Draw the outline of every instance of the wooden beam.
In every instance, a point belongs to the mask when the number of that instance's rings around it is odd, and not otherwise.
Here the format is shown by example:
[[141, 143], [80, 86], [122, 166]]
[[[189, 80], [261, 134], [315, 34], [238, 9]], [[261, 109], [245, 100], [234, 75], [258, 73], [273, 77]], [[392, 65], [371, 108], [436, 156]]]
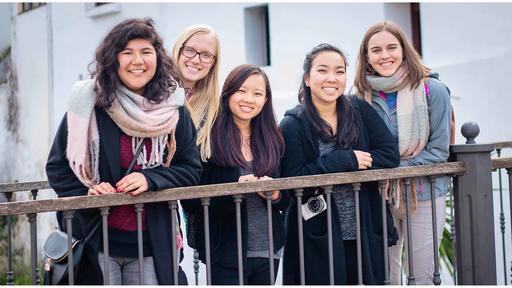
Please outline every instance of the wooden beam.
[[280, 190], [354, 183], [434, 175], [457, 175], [465, 172], [464, 162], [452, 162], [442, 164], [395, 168], [391, 169], [380, 169], [363, 171], [282, 178], [271, 180], [254, 182], [232, 183], [174, 188], [144, 193], [137, 196], [132, 196], [122, 193], [91, 196], [82, 196], [53, 199], [0, 203], [0, 215], [19, 215], [23, 214], [105, 207], [141, 203], [163, 202], [173, 200], [178, 200], [252, 193], [261, 191]]

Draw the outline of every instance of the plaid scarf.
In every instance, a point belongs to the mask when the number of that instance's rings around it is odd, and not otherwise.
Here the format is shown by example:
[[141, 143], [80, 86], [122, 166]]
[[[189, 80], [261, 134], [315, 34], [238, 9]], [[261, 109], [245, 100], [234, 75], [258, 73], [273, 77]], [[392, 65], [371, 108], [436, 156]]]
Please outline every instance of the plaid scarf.
[[[424, 80], [421, 80], [417, 88], [413, 89], [408, 85], [404, 81], [406, 75], [405, 71], [401, 66], [395, 74], [389, 77], [385, 77], [368, 75], [367, 79], [373, 91], [372, 97], [377, 97], [380, 91], [387, 93], [397, 92], [397, 102], [396, 106], [397, 112], [398, 137], [400, 156], [401, 160], [407, 160], [419, 154], [427, 146], [429, 135], [429, 124], [428, 107]], [[403, 200], [400, 179], [391, 181], [389, 190], [391, 199], [397, 209], [401, 210], [403, 207]], [[413, 212], [417, 207], [417, 192], [413, 181], [411, 181], [411, 196], [413, 204]]]
[[[117, 92], [117, 96], [112, 105], [106, 111], [112, 119], [123, 132], [132, 138], [132, 150], [135, 155], [136, 146], [145, 138], [151, 138], [151, 152], [148, 156], [145, 145], [136, 162], [145, 169], [155, 167], [160, 165], [169, 166], [176, 149], [176, 144], [174, 133], [179, 117], [178, 107], [183, 105], [184, 99], [184, 90], [178, 87], [172, 96], [158, 104], [151, 103], [142, 96], [132, 92], [122, 85]], [[66, 155], [72, 170], [79, 180], [88, 188], [99, 183], [99, 135], [96, 117], [94, 109], [97, 100], [93, 89], [95, 80], [86, 80], [75, 83], [72, 89], [67, 114], [68, 135]], [[163, 157], [166, 147], [168, 151], [165, 161]]]

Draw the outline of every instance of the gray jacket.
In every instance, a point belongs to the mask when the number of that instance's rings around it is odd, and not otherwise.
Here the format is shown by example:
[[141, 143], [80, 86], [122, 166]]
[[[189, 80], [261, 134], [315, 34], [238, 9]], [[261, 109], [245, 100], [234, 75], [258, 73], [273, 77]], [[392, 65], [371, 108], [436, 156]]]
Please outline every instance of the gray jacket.
[[[449, 154], [451, 114], [450, 93], [449, 89], [438, 79], [438, 73], [431, 74], [427, 81], [428, 90], [427, 98], [430, 129], [428, 142], [425, 148], [417, 155], [413, 158], [401, 161], [400, 167], [443, 163], [447, 162]], [[398, 143], [398, 133], [396, 109], [390, 110], [386, 102], [375, 94], [372, 98], [372, 105], [386, 124]], [[431, 189], [428, 177], [419, 177], [414, 180], [418, 193], [417, 195], [418, 201], [425, 201], [431, 199]], [[435, 190], [436, 198], [447, 194], [450, 177], [448, 176], [436, 177]]]

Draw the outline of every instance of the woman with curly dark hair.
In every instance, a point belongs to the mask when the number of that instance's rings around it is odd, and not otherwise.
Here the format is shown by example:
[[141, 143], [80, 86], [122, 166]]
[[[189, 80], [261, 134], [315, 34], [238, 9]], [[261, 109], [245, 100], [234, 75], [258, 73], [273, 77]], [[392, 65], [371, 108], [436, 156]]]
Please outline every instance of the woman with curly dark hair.
[[[184, 105], [184, 92], [174, 80], [174, 67], [150, 18], [125, 20], [114, 27], [104, 39], [96, 51], [95, 61], [92, 65], [91, 80], [79, 81], [72, 88], [68, 110], [58, 129], [46, 166], [48, 181], [59, 197], [126, 193], [133, 196], [163, 189], [198, 184], [202, 170], [196, 145], [196, 131]], [[103, 284], [102, 272], [107, 262], [109, 269], [108, 285], [139, 284], [139, 271], [137, 237], [137, 216], [133, 205], [111, 207], [108, 220], [109, 258], [104, 259], [102, 234], [97, 227], [99, 211], [95, 209], [76, 211], [73, 223], [73, 237], [80, 239], [94, 231], [85, 249], [81, 264], [88, 268], [78, 278], [75, 284]], [[176, 248], [181, 252], [183, 243], [180, 230], [172, 236], [169, 203], [146, 203], [142, 212], [143, 249], [143, 284], [173, 284], [172, 238], [176, 238]], [[63, 228], [62, 215], [58, 215], [59, 224]]]

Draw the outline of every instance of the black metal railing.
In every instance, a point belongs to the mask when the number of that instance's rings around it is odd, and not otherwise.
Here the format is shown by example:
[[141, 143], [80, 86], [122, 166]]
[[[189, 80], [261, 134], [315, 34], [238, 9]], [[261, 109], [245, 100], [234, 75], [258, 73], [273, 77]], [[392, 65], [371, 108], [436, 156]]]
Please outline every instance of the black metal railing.
[[[145, 193], [135, 197], [124, 194], [113, 194], [37, 200], [37, 191], [49, 188], [47, 182], [14, 183], [0, 185], [0, 193], [5, 193], [9, 202], [0, 204], [0, 215], [7, 218], [8, 256], [7, 285], [14, 284], [14, 273], [12, 267], [12, 217], [19, 215], [27, 215], [30, 224], [32, 284], [39, 285], [37, 253], [37, 214], [55, 211], [64, 211], [64, 222], [69, 236], [72, 234], [73, 211], [88, 208], [98, 208], [102, 217], [104, 265], [104, 274], [105, 284], [109, 284], [108, 259], [109, 255], [108, 238], [108, 223], [109, 207], [121, 205], [134, 205], [137, 213], [138, 241], [140, 283], [143, 284], [142, 245], [142, 212], [146, 203], [167, 202], [172, 216], [172, 235], [176, 235], [176, 225], [178, 208], [177, 201], [188, 199], [201, 199], [205, 228], [205, 244], [206, 283], [211, 284], [211, 267], [209, 229], [210, 198], [232, 195], [236, 211], [237, 247], [239, 268], [239, 282], [243, 284], [241, 220], [240, 205], [245, 194], [273, 190], [292, 190], [296, 203], [302, 203], [303, 189], [310, 187], [324, 187], [327, 206], [327, 224], [329, 260], [329, 283], [334, 285], [334, 273], [331, 212], [333, 185], [351, 184], [355, 194], [356, 208], [358, 283], [363, 284], [360, 222], [358, 201], [361, 183], [377, 181], [383, 195], [386, 180], [403, 179], [405, 184], [406, 210], [407, 224], [411, 216], [409, 190], [409, 180], [415, 177], [429, 176], [431, 188], [435, 185], [437, 177], [446, 175], [454, 177], [454, 197], [456, 222], [454, 226], [458, 284], [496, 284], [496, 265], [491, 170], [496, 169], [507, 169], [509, 177], [509, 188], [512, 192], [511, 182], [512, 158], [491, 159], [491, 152], [495, 146], [491, 144], [466, 144], [451, 146], [457, 161], [443, 164], [363, 171], [284, 178], [264, 181], [184, 187], [162, 190], [155, 193]], [[305, 273], [308, 264], [304, 260], [303, 231], [301, 209], [297, 209], [299, 250], [300, 283], [305, 284]], [[411, 229], [407, 228], [406, 237], [409, 244], [407, 284], [415, 284], [415, 273], [412, 260], [414, 243], [411, 242]], [[270, 284], [274, 283], [274, 268], [272, 238], [272, 213], [268, 213], [269, 242]], [[433, 248], [434, 252], [434, 265], [433, 284], [440, 285], [439, 263], [437, 241], [433, 240]], [[173, 273], [174, 284], [178, 284], [178, 254], [175, 237], [172, 241]], [[384, 234], [382, 247], [384, 251], [385, 284], [389, 284], [389, 278], [387, 252], [387, 235]], [[27, 201], [13, 201], [13, 194], [20, 191], [31, 191], [32, 199]], [[433, 239], [437, 239], [435, 201], [431, 201], [432, 207]], [[384, 233], [386, 232], [386, 200], [382, 197], [381, 209]], [[266, 192], [267, 211], [272, 211], [271, 193]], [[74, 283], [73, 269], [69, 269], [69, 283]], [[68, 252], [72, 249], [70, 236], [68, 243]], [[69, 266], [73, 263], [69, 258]]]
[[[503, 273], [504, 282], [503, 283], [507, 284], [508, 282], [507, 260], [507, 251], [506, 228], [506, 218], [504, 208], [503, 189], [502, 172], [505, 168], [510, 176], [511, 168], [502, 167], [496, 166], [498, 167], [493, 167], [493, 171], [498, 175], [498, 185], [497, 189], [499, 193], [499, 205], [500, 209], [499, 216], [500, 230], [501, 234]], [[496, 153], [498, 158], [496, 164], [499, 165], [501, 158], [502, 151], [508, 149], [512, 149], [512, 142], [499, 142], [494, 144]], [[510, 284], [512, 284], [512, 261], [510, 264], [510, 278]], [[512, 195], [510, 195], [510, 200], [512, 205]], [[508, 220], [512, 219], [512, 211], [511, 214], [511, 218]], [[510, 187], [510, 181], [509, 184]]]
[[[121, 194], [115, 194], [92, 196], [83, 196], [54, 199], [22, 201], [5, 203], [0, 204], [0, 214], [9, 218], [15, 215], [27, 214], [32, 215], [30, 219], [34, 219], [38, 213], [57, 211], [65, 211], [64, 220], [69, 236], [72, 232], [72, 222], [74, 215], [73, 211], [86, 208], [99, 208], [102, 216], [104, 239], [104, 255], [108, 259], [108, 207], [131, 204], [135, 205], [137, 214], [138, 231], [142, 231], [142, 212], [144, 203], [168, 201], [171, 215], [176, 215], [177, 209], [177, 200], [196, 198], [201, 198], [205, 217], [205, 235], [209, 235], [208, 214], [209, 198], [218, 196], [233, 195], [237, 213], [238, 246], [240, 267], [239, 274], [241, 282], [243, 278], [241, 252], [241, 238], [240, 203], [244, 194], [263, 191], [282, 190], [295, 190], [296, 203], [301, 203], [302, 189], [308, 187], [325, 186], [328, 218], [328, 239], [332, 239], [331, 206], [332, 186], [340, 184], [352, 184], [357, 199], [360, 183], [364, 182], [416, 177], [421, 176], [454, 175], [465, 172], [464, 164], [459, 162], [445, 164], [366, 171], [285, 178], [251, 183], [235, 183], [177, 188], [163, 190], [158, 193], [143, 194], [137, 197]], [[33, 275], [33, 284], [38, 284], [37, 273], [37, 249], [33, 244], [31, 250]], [[34, 188], [26, 183], [22, 183], [9, 186], [0, 186], [1, 191], [18, 189]], [[329, 243], [330, 283], [334, 284], [332, 249], [332, 240]], [[174, 273], [175, 284], [177, 284], [177, 252], [174, 238], [172, 245], [173, 249]], [[301, 278], [303, 284], [306, 263], [304, 263], [303, 250], [300, 252]], [[359, 225], [358, 224], [358, 242], [357, 247], [358, 263], [362, 263]], [[139, 233], [139, 262], [142, 269], [142, 233]], [[207, 284], [211, 284], [210, 265], [207, 259]], [[9, 284], [14, 284], [12, 269], [8, 268]], [[271, 207], [271, 193], [267, 193], [267, 207]], [[73, 269], [69, 269], [70, 283], [74, 283]], [[37, 233], [34, 227], [31, 231], [31, 239], [35, 239]], [[359, 266], [358, 281], [362, 284], [362, 271]], [[414, 281], [413, 269], [410, 269], [410, 284]], [[106, 283], [108, 285], [108, 269], [104, 268]], [[272, 246], [272, 232], [269, 228], [269, 242]], [[268, 216], [269, 227], [271, 227], [272, 216], [270, 212]], [[358, 209], [356, 203], [356, 220], [359, 224]], [[386, 213], [383, 209], [383, 225], [385, 225]], [[387, 251], [387, 244], [385, 240], [382, 244], [384, 250]], [[206, 256], [211, 252], [207, 244]], [[298, 217], [302, 218], [301, 212], [298, 208]], [[71, 252], [71, 244], [69, 240], [68, 247]], [[273, 270], [270, 277], [273, 284]], [[176, 217], [172, 226], [176, 227]], [[389, 283], [389, 273], [385, 280]], [[269, 251], [273, 251], [273, 247], [269, 247]], [[385, 207], [384, 197], [382, 207]], [[106, 268], [109, 262], [105, 261]], [[271, 266], [271, 271], [276, 267]], [[299, 221], [300, 227], [303, 221]], [[68, 263], [72, 263], [71, 258]]]

